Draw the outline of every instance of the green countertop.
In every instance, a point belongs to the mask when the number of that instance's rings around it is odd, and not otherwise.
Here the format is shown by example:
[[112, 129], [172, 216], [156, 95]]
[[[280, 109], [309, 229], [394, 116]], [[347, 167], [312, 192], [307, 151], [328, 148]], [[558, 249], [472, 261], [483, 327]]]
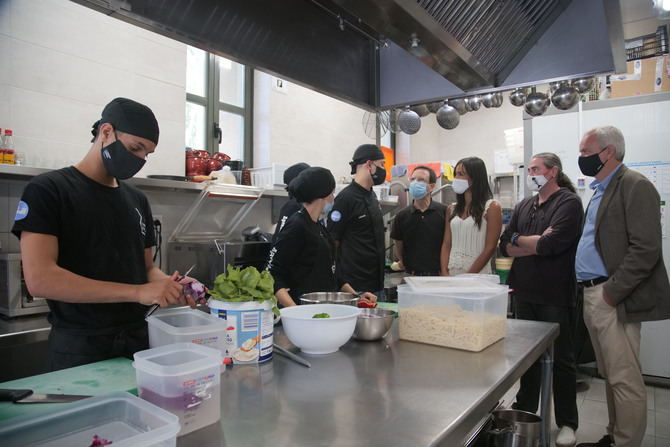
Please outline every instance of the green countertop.
[[[137, 395], [136, 375], [131, 360], [124, 358], [117, 358], [67, 369], [0, 383], [0, 388], [17, 389], [31, 389], [36, 393], [45, 393], [91, 395], [96, 396], [118, 391], [126, 391]], [[17, 404], [10, 402], [0, 402], [0, 425], [7, 419], [23, 415], [38, 415], [64, 408], [69, 403], [45, 403]]]

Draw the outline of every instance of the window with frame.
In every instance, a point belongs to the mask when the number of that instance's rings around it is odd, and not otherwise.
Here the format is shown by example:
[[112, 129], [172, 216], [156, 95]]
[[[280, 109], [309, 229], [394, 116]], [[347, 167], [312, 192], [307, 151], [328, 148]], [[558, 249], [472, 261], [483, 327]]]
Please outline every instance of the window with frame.
[[234, 160], [242, 160], [246, 166], [252, 166], [252, 101], [253, 77], [252, 70], [246, 66], [220, 56], [212, 54], [194, 47], [187, 46], [186, 82], [185, 146], [196, 150], [205, 150], [212, 154], [216, 152], [225, 153]]

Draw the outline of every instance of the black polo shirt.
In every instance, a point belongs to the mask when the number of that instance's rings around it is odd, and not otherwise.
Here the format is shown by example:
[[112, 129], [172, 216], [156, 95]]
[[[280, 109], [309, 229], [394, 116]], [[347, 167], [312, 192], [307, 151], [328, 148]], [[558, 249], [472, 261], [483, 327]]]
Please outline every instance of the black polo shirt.
[[329, 215], [327, 226], [334, 240], [339, 242], [337, 253], [337, 266], [338, 278], [342, 284], [348, 282], [356, 291], [369, 291], [373, 292], [382, 290], [384, 285], [384, 266], [385, 258], [384, 235], [385, 230], [382, 216], [381, 207], [373, 190], [367, 190], [354, 181], [340, 192], [335, 198], [333, 209]]
[[517, 204], [507, 227], [500, 238], [500, 247], [504, 255], [508, 255], [505, 249], [515, 231], [523, 236], [540, 235], [551, 225], [552, 232], [541, 237], [537, 244], [537, 255], [515, 257], [507, 283], [514, 289], [515, 299], [528, 302], [560, 306], [574, 306], [576, 293], [575, 258], [577, 247], [581, 234], [584, 213], [581, 200], [577, 195], [566, 188], [561, 188], [550, 196], [544, 203], [539, 204], [539, 195], [526, 198]]
[[391, 239], [403, 241], [403, 260], [406, 270], [412, 272], [440, 272], [440, 252], [445, 230], [446, 206], [438, 202], [431, 200], [429, 207], [423, 213], [412, 204], [406, 207], [396, 214], [391, 229]]

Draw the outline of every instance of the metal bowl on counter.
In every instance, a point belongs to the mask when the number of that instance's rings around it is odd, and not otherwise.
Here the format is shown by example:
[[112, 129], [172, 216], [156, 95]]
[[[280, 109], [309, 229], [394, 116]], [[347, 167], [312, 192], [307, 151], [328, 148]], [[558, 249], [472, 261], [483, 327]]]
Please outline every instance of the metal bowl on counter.
[[359, 299], [359, 297], [351, 293], [341, 292], [314, 292], [303, 294], [300, 298], [300, 304], [341, 304], [353, 306], [357, 306]]
[[374, 308], [364, 308], [358, 316], [353, 335], [353, 337], [359, 340], [369, 341], [378, 340], [384, 337], [391, 327], [395, 317], [395, 312], [391, 310]]

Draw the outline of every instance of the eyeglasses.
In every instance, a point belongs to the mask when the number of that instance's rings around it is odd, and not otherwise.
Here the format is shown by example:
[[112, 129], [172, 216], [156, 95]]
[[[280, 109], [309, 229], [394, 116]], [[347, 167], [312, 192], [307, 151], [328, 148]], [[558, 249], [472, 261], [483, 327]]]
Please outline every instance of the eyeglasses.
[[538, 206], [537, 202], [534, 202], [532, 206], [529, 218], [531, 221], [534, 220]]

